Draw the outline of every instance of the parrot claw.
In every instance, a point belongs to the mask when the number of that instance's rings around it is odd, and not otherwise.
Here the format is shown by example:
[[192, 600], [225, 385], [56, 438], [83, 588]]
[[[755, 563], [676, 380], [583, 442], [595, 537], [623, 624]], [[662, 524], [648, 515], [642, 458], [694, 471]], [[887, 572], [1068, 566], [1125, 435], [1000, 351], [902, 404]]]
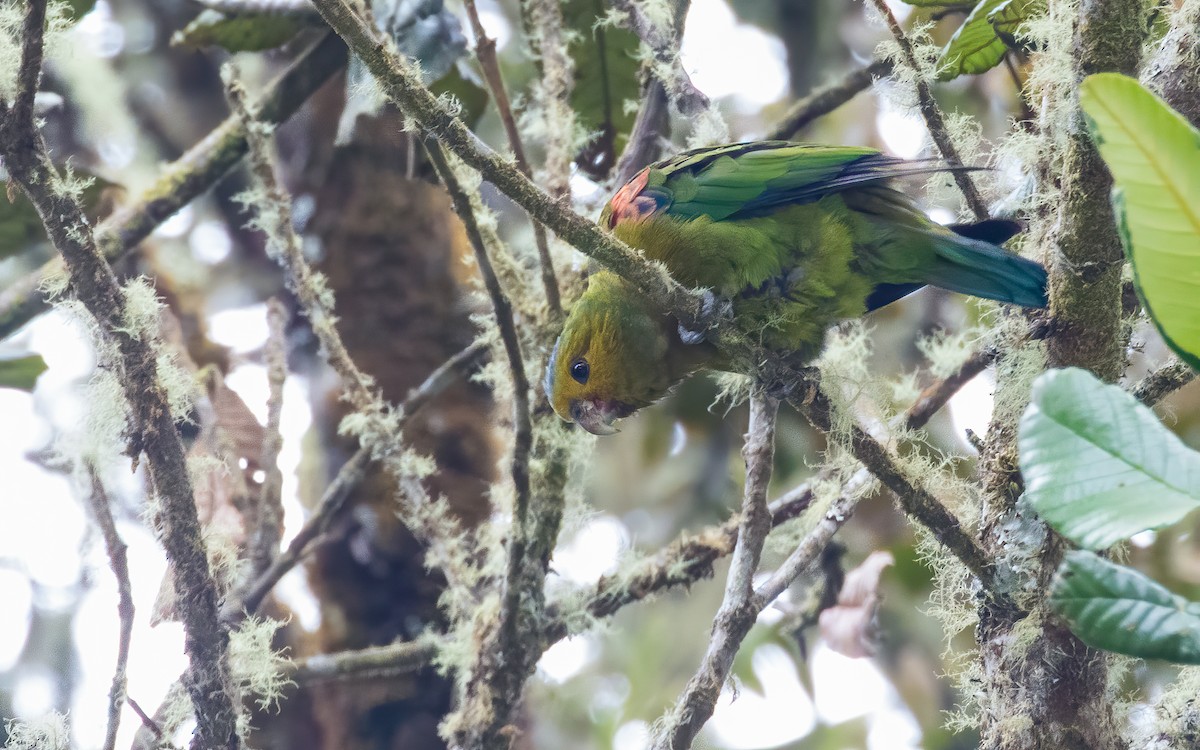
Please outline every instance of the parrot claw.
[[685, 327], [681, 322], [678, 326], [678, 332], [681, 342], [686, 345], [697, 345], [703, 343], [707, 340], [707, 332], [716, 326], [719, 321], [732, 316], [732, 304], [727, 300], [720, 298], [710, 289], [703, 289], [701, 293], [701, 302], [698, 321], [700, 330], [693, 330]]

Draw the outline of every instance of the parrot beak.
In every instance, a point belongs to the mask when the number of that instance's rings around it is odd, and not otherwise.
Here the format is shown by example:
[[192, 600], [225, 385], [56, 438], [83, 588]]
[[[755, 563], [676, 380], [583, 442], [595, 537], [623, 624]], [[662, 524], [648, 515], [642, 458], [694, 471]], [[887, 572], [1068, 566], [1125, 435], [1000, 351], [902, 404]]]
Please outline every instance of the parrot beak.
[[614, 420], [627, 415], [627, 410], [623, 409], [621, 404], [596, 400], [576, 400], [571, 402], [569, 411], [571, 419], [592, 434], [600, 436], [611, 435], [620, 431], [611, 425]]

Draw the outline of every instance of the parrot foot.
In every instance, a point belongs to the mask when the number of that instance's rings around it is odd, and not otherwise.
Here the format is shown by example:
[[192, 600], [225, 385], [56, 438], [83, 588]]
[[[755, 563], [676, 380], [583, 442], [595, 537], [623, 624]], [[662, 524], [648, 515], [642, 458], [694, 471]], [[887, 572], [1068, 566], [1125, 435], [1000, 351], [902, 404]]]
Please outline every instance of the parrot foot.
[[678, 332], [681, 342], [687, 345], [697, 345], [707, 341], [707, 332], [716, 326], [719, 321], [732, 316], [732, 303], [727, 300], [719, 298], [711, 289], [703, 289], [701, 295], [701, 306], [697, 322], [699, 330], [695, 330], [685, 327], [681, 322], [678, 326]]

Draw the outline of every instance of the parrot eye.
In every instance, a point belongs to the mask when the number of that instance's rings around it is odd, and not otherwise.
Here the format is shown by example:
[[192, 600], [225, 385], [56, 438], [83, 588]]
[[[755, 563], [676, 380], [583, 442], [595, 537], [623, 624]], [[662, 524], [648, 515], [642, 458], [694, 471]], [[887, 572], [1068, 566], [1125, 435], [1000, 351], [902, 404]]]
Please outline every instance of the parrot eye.
[[588, 380], [590, 372], [590, 368], [588, 363], [585, 359], [581, 358], [573, 362], [570, 367], [570, 373], [573, 379], [582, 384], [586, 384]]

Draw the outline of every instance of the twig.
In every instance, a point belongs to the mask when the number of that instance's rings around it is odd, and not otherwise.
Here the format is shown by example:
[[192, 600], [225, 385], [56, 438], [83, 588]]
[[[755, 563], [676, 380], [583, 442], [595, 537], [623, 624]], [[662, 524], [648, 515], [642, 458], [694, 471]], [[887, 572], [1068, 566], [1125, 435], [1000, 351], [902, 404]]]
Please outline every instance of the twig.
[[643, 101], [631, 131], [628, 142], [617, 163], [615, 184], [624, 185], [639, 171], [659, 157], [662, 153], [664, 136], [669, 125], [668, 99], [665, 88], [657, 78], [651, 78], [647, 85]]
[[142, 726], [152, 734], [156, 740], [162, 740], [163, 736], [163, 732], [154, 719], [149, 715], [145, 711], [136, 700], [129, 696], [126, 696], [125, 700], [141, 721]]
[[562, 6], [560, 0], [519, 0], [520, 13], [528, 35], [535, 45], [534, 56], [542, 77], [539, 85], [534, 87], [534, 97], [541, 110], [540, 116], [551, 124], [544, 145], [544, 181], [547, 192], [559, 200], [570, 199], [570, 170], [574, 155], [571, 146], [571, 132], [574, 126], [574, 114], [569, 102], [574, 83], [574, 64], [567, 52]]
[[[479, 16], [475, 0], [465, 0], [465, 8], [476, 39], [475, 52], [493, 101], [496, 106], [518, 169], [529, 179], [533, 176], [511, 105], [497, 57], [495, 40], [487, 35]], [[542, 283], [550, 312], [557, 317], [562, 313], [561, 297], [550, 253], [546, 228], [539, 222], [533, 219], [532, 223], [541, 271]]]
[[[279, 580], [308, 554], [344, 508], [352, 490], [362, 479], [371, 461], [371, 449], [361, 446], [343, 465], [334, 479], [326, 489], [314, 512], [282, 553], [277, 556], [268, 567], [247, 585], [243, 593], [228, 600], [221, 612], [222, 619], [232, 627], [257, 610], [262, 601]], [[479, 362], [486, 350], [486, 346], [478, 342], [470, 345], [449, 359], [428, 376], [422, 384], [411, 390], [402, 405], [403, 420], [401, 426], [466, 371]]]
[[269, 333], [265, 350], [268, 379], [267, 419], [261, 462], [265, 477], [261, 488], [253, 532], [249, 544], [249, 555], [254, 576], [260, 575], [267, 570], [277, 555], [282, 532], [283, 513], [282, 502], [282, 473], [277, 464], [282, 447], [281, 422], [284, 387], [287, 375], [287, 345], [286, 338], [287, 310], [277, 298], [268, 300], [267, 313]]
[[423, 143], [463, 223], [491, 302], [513, 381], [513, 414], [514, 428], [511, 473], [515, 497], [514, 516], [507, 544], [506, 573], [498, 626], [480, 646], [470, 681], [484, 681], [486, 688], [467, 687], [467, 700], [482, 700], [489, 703], [484, 713], [490, 720], [464, 728], [470, 733], [479, 732], [467, 745], [477, 742], [489, 747], [496, 742], [540, 653], [535, 653], [537, 639], [526, 638], [531, 630], [535, 631], [544, 606], [543, 575], [528, 576], [529, 539], [531, 534], [529, 461], [533, 437], [528, 395], [529, 385], [511, 305], [501, 289], [490, 260], [470, 198], [462, 189], [452, 167], [436, 141], [428, 139]]
[[653, 750], [687, 750], [703, 725], [711, 716], [740, 646], [755, 621], [758, 611], [754, 606], [754, 576], [759, 564], [763, 545], [771, 527], [766, 494], [771, 475], [774, 449], [775, 424], [778, 402], [760, 391], [751, 396], [749, 424], [743, 451], [746, 467], [746, 478], [738, 540], [733, 553], [723, 599], [713, 624], [713, 635], [699, 669], [690, 680], [669, 714], [664, 729], [653, 739]]
[[828, 546], [834, 535], [850, 518], [862, 494], [848, 486], [831, 505], [822, 518], [776, 571], [756, 589], [750, 605], [757, 613], [762, 611], [785, 591], [812, 563]]
[[476, 262], [491, 302], [513, 382], [514, 422], [514, 444], [511, 473], [516, 495], [516, 526], [518, 530], [525, 525], [529, 498], [529, 453], [532, 443], [532, 429], [529, 406], [529, 384], [511, 305], [501, 288], [490, 259], [469, 197], [460, 185], [440, 146], [434, 140], [425, 140], [424, 145], [439, 176], [450, 195], [474, 251]]
[[[649, 75], [644, 76], [646, 80], [641, 105], [630, 133], [628, 142], [616, 165], [616, 185], [624, 185], [641, 169], [657, 159], [663, 152], [670, 126], [668, 93], [665, 84], [651, 70]], [[674, 32], [677, 39], [682, 33], [691, 0], [677, 0], [673, 3], [674, 21]]]
[[893, 61], [886, 59], [877, 59], [867, 65], [851, 71], [838, 80], [815, 90], [795, 103], [768, 134], [767, 139], [790, 140], [802, 129], [815, 120], [837, 109], [871, 86], [874, 80], [890, 75], [893, 69]]
[[695, 87], [679, 60], [679, 28], [691, 0], [683, 0], [676, 8], [676, 24], [668, 26], [658, 23], [646, 13], [640, 0], [613, 0], [612, 7], [624, 15], [624, 25], [636, 34], [650, 50], [655, 63], [654, 76], [662, 82], [670, 100], [684, 117], [697, 115], [707, 110], [710, 105], [709, 98]]
[[[246, 153], [246, 129], [240, 117], [232, 115], [180, 157], [162, 170], [155, 183], [134, 201], [118, 209], [95, 230], [96, 244], [104, 256], [111, 262], [145, 239], [160, 224], [220, 180]], [[253, 118], [259, 122], [277, 124], [286, 120], [327, 80], [345, 63], [345, 46], [335, 34], [326, 34], [267, 86], [263, 94], [252, 106]], [[46, 309], [47, 304], [38, 291], [42, 282], [63, 272], [62, 260], [57, 258], [0, 291], [0, 338], [5, 337]]]
[[103, 537], [112, 570], [117, 580], [118, 596], [119, 634], [117, 660], [109, 696], [109, 711], [104, 750], [114, 750], [120, 721], [121, 710], [126, 699], [127, 669], [135, 611], [128, 565], [127, 548], [117, 531], [110, 500], [94, 467], [88, 466], [88, 472], [92, 487], [89, 499], [94, 517]]
[[312, 543], [324, 533], [343, 508], [352, 490], [362, 479], [370, 462], [370, 450], [361, 446], [343, 465], [334, 479], [326, 489], [315, 511], [285, 550], [272, 560], [269, 566], [254, 578], [243, 594], [228, 601], [222, 611], [222, 619], [232, 627], [239, 623], [255, 611], [269, 592], [281, 578], [297, 564], [312, 547]]
[[[0, 110], [0, 149], [10, 176], [38, 210], [51, 241], [64, 258], [70, 277], [72, 291], [98, 322], [101, 331], [114, 343], [122, 371], [120, 380], [131, 410], [130, 456], [145, 455], [152, 483], [161, 503], [162, 540], [172, 564], [176, 593], [188, 605], [181, 608], [190, 665], [184, 682], [196, 709], [197, 727], [191, 744], [196, 750], [240, 747], [227, 658], [228, 634], [217, 619], [217, 588], [211, 575], [183, 449], [158, 372], [156, 350], [149, 332], [130, 328], [124, 292], [95, 244], [95, 237], [75, 196], [63, 188], [32, 117], [32, 106]], [[30, 0], [25, 21], [21, 70], [26, 73], [41, 58], [46, 0]], [[32, 93], [18, 94], [18, 101], [32, 100]], [[25, 120], [14, 116], [27, 110]]]
[[383, 646], [311, 656], [305, 659], [287, 663], [282, 676], [301, 686], [351, 679], [372, 678], [388, 678], [417, 671], [428, 666], [436, 654], [436, 644], [432, 639], [413, 642], [401, 642]]
[[[624, 606], [674, 586], [685, 586], [711, 576], [715, 562], [731, 552], [737, 537], [737, 518], [692, 534], [684, 534], [647, 561], [635, 573], [601, 578], [587, 599], [586, 610], [595, 618], [610, 616]], [[962, 386], [994, 360], [998, 348], [988, 347], [967, 359], [956, 372], [926, 388], [914, 403], [897, 421], [910, 431], [922, 427]], [[832, 469], [824, 468], [813, 478], [799, 485], [773, 501], [770, 506], [773, 528], [797, 517], [810, 507], [814, 497], [813, 487], [834, 477]], [[847, 487], [856, 490], [872, 476], [866, 469], [860, 469], [847, 482]], [[565, 625], [555, 623], [547, 640], [554, 641], [566, 635]]]
[[1136, 398], [1148, 406], [1153, 406], [1170, 394], [1191, 382], [1196, 378], [1197, 374], [1190, 366], [1177, 359], [1173, 359], [1147, 375], [1138, 382], [1130, 389], [1130, 393]]
[[[859, 425], [855, 424], [850, 427], [850, 450], [861, 463], [886, 486], [896, 494], [905, 513], [926, 528], [938, 542], [944, 546], [962, 562], [990, 593], [996, 594], [995, 570], [992, 563], [976, 541], [965, 531], [957, 518], [935, 497], [926, 489], [907, 477], [890, 451]], [[828, 433], [832, 431], [832, 404], [814, 383], [805, 399], [792, 399], [791, 403], [821, 431]]]
[[473, 556], [467, 546], [473, 540], [458, 532], [459, 522], [450, 515], [447, 504], [431, 499], [419, 473], [415, 473], [400, 432], [406, 419], [403, 412], [393, 408], [381, 396], [372, 378], [360, 369], [350, 356], [335, 326], [332, 293], [326, 288], [324, 278], [315, 273], [304, 256], [302, 244], [292, 225], [290, 197], [276, 180], [269, 150], [269, 127], [251, 121], [245, 106], [246, 94], [228, 66], [223, 71], [234, 111], [247, 123], [248, 161], [251, 174], [269, 208], [258, 215], [268, 239], [268, 253], [283, 267], [286, 284], [295, 295], [330, 366], [340, 377], [344, 388], [343, 397], [354, 409], [353, 432], [373, 458], [380, 461], [396, 483], [402, 511], [400, 517], [415, 537], [427, 544], [428, 564], [441, 570], [450, 586], [465, 585], [460, 579]]
[[924, 425], [949, 399], [955, 393], [995, 362], [1000, 355], [999, 347], [992, 345], [981, 348], [973, 353], [961, 364], [956, 372], [936, 382], [925, 388], [904, 415], [904, 426], [908, 429], [916, 429]]
[[[917, 75], [916, 86], [920, 110], [932, 137], [947, 164], [952, 167], [962, 167], [963, 163], [949, 134], [941, 110], [933, 96], [931, 88], [923, 76]], [[898, 44], [905, 63], [916, 71], [921, 70], [911, 42], [885, 0], [871, 0], [885, 21]], [[981, 221], [990, 217], [987, 206], [968, 172], [961, 169], [954, 169], [952, 174], [975, 218]]]

